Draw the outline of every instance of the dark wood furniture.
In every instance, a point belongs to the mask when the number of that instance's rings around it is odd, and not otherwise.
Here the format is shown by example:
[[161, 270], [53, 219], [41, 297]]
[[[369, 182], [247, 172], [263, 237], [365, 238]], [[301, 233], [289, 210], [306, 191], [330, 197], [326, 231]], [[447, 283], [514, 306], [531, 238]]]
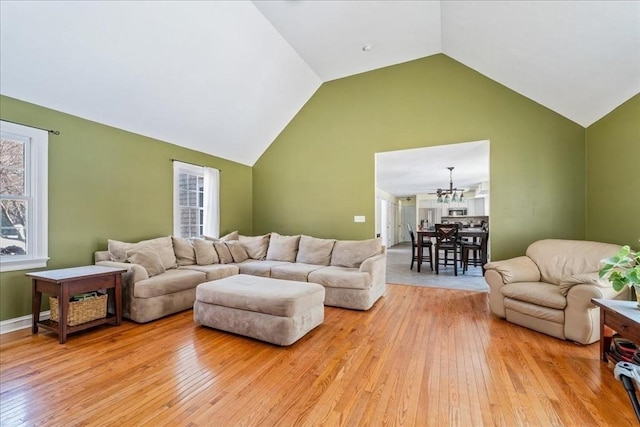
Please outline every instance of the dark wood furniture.
[[[482, 238], [485, 243], [485, 249], [481, 253], [481, 260], [483, 267], [487, 262], [487, 253], [486, 246], [488, 239], [484, 238], [488, 236], [488, 231], [483, 231], [479, 228], [464, 228], [458, 231], [458, 238]], [[436, 233], [434, 228], [430, 230], [419, 230], [417, 233], [418, 257], [418, 272], [420, 267], [420, 263], [422, 262], [421, 247], [423, 240], [427, 240], [431, 238], [436, 238]]]
[[[29, 273], [25, 274], [32, 278], [32, 333], [37, 333], [39, 325], [58, 334], [60, 344], [65, 343], [68, 334], [99, 325], [108, 324], [120, 325], [122, 318], [122, 296], [121, 275], [126, 269], [97, 266], [78, 267]], [[113, 298], [115, 314], [109, 314], [104, 318], [87, 322], [80, 325], [72, 326], [67, 326], [67, 318], [69, 307], [69, 299], [72, 295], [95, 291], [101, 289], [111, 289], [109, 299]], [[58, 304], [59, 322], [48, 320], [40, 321], [41, 302], [43, 293], [58, 297]]]
[[[433, 271], [433, 256], [432, 247], [433, 245], [430, 239], [424, 240], [421, 242], [420, 247], [418, 246], [414, 232], [411, 230], [409, 230], [412, 246], [412, 258], [410, 267], [411, 271], [413, 268], [414, 262], [418, 262], [417, 270], [419, 273], [421, 269], [421, 265], [424, 260], [425, 255], [424, 250], [425, 248], [428, 249], [426, 262], [427, 260], [430, 265], [431, 270]], [[419, 256], [418, 251], [421, 251]]]
[[[463, 275], [468, 269], [468, 265], [471, 264], [475, 267], [478, 266], [483, 266], [486, 261], [486, 256], [487, 244], [489, 235], [488, 230], [488, 224], [484, 223], [481, 229], [487, 234], [481, 238], [474, 237], [470, 240], [462, 239], [460, 242], [461, 248]], [[471, 252], [473, 253], [473, 257], [469, 257]]]
[[608, 357], [611, 341], [611, 337], [605, 337], [604, 331], [606, 326], [617, 332], [619, 336], [627, 339], [635, 343], [640, 345], [640, 310], [636, 301], [629, 301], [602, 299], [594, 299], [591, 301], [600, 308], [600, 350], [601, 360], [605, 362], [609, 361]]

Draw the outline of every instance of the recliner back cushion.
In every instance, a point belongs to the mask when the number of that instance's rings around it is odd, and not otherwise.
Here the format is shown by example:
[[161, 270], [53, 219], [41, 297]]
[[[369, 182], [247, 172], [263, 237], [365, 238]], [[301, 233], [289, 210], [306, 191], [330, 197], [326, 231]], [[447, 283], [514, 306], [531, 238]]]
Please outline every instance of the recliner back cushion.
[[601, 268], [601, 260], [615, 255], [619, 249], [620, 245], [588, 241], [553, 239], [545, 239], [533, 243], [527, 248], [526, 255], [534, 261], [540, 270], [542, 282], [559, 285], [563, 278], [581, 273], [596, 272]]
[[373, 239], [356, 241], [338, 240], [336, 241], [332, 252], [330, 265], [351, 268], [359, 268], [363, 261], [371, 257], [379, 254], [383, 252], [382, 242], [381, 238], [377, 238]]

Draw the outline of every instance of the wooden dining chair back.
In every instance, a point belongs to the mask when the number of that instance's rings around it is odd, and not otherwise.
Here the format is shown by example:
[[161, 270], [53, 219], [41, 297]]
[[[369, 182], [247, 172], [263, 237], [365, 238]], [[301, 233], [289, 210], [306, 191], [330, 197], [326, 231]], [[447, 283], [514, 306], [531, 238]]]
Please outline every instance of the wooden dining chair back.
[[[453, 265], [454, 269], [454, 275], [457, 275], [458, 254], [460, 246], [458, 233], [459, 229], [457, 224], [435, 224], [436, 239], [435, 248], [435, 270], [436, 274], [439, 274], [439, 266]], [[444, 258], [442, 264], [440, 261], [440, 251], [443, 251]], [[450, 263], [450, 254], [451, 258], [452, 263]]]
[[[479, 238], [479, 240], [474, 239], [474, 242], [463, 242], [461, 246], [462, 269], [464, 274], [468, 269], [469, 264], [472, 264], [474, 267], [481, 266], [486, 257], [488, 243], [489, 231], [487, 223], [483, 223], [481, 230], [487, 234]], [[484, 268], [483, 273], [484, 275]]]
[[[429, 240], [423, 240], [422, 245], [422, 263], [429, 261], [431, 270], [433, 270], [432, 242]], [[418, 262], [418, 247], [416, 237], [413, 231], [410, 230], [410, 234], [412, 246], [412, 256], [410, 268], [412, 271], [414, 262]], [[420, 272], [420, 266], [422, 265], [418, 264], [418, 272]]]

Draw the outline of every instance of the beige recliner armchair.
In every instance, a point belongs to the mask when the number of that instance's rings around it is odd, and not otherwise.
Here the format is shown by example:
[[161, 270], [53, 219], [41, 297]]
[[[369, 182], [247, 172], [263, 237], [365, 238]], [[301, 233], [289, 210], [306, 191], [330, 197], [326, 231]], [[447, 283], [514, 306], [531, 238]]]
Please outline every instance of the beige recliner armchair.
[[591, 298], [629, 299], [629, 291], [626, 287], [620, 292], [616, 292], [608, 281], [599, 279], [598, 274], [602, 259], [615, 255], [621, 246], [613, 244], [585, 241], [548, 239], [535, 242], [527, 248], [526, 255], [502, 261], [491, 262], [485, 265], [486, 272], [485, 278], [490, 288], [490, 308], [493, 313], [508, 321], [551, 336], [584, 344], [590, 344], [600, 339], [600, 322], [599, 309], [591, 302]]

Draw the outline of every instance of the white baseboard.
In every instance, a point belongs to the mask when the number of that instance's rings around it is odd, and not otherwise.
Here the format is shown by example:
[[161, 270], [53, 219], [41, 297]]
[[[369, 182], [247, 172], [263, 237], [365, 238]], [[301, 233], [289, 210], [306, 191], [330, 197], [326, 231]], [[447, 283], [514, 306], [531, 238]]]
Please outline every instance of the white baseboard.
[[[21, 317], [10, 319], [5, 320], [0, 322], [0, 334], [3, 334], [23, 329], [30, 328], [32, 325], [32, 315], [26, 315]], [[49, 310], [40, 313], [40, 320], [46, 320], [50, 318], [50, 312]]]

